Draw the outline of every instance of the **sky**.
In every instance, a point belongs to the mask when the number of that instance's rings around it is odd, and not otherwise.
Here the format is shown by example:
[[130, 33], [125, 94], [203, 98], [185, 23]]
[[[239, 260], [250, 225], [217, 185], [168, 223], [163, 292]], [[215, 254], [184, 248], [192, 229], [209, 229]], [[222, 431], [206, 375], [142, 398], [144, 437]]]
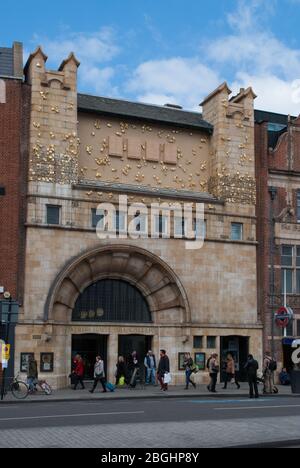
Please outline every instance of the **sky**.
[[233, 92], [237, 92], [240, 87], [252, 86], [257, 96], [255, 108], [295, 115], [300, 114], [300, 0], [80, 0], [52, 0], [48, 2], [15, 0], [14, 2], [4, 2], [0, 7], [0, 46], [11, 46], [13, 41], [24, 42], [24, 60], [40, 44], [48, 57], [47, 68], [56, 69], [72, 50], [80, 61], [78, 91], [85, 93], [162, 105], [170, 102], [191, 110], [200, 110], [199, 103], [222, 82], [227, 81]]

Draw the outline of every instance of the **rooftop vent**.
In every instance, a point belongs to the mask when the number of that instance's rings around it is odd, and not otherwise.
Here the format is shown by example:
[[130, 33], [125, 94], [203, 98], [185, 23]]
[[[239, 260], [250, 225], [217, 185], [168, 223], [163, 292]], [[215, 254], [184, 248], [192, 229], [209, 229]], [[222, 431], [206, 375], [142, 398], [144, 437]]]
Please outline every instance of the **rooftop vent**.
[[167, 103], [168, 104], [163, 105], [166, 107], [172, 108], [174, 109], [181, 110], [184, 108], [179, 105]]

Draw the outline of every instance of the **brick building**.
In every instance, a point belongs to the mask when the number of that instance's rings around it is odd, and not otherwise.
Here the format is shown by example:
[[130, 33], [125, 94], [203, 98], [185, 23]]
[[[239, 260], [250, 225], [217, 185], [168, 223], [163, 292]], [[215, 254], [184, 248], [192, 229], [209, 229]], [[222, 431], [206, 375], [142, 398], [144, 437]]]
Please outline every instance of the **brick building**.
[[5, 290], [10, 292], [13, 299], [22, 303], [23, 297], [24, 265], [25, 235], [25, 223], [28, 149], [30, 98], [30, 87], [23, 82], [23, 55], [22, 44], [15, 42], [11, 48], [0, 48], [0, 216], [1, 220], [0, 237], [1, 254], [0, 259], [0, 284]]
[[[255, 115], [256, 123], [255, 130], [257, 193], [257, 228], [258, 250], [258, 309], [264, 323], [264, 347], [275, 354], [279, 363], [279, 367], [292, 367], [291, 356], [291, 344], [295, 337], [300, 337], [300, 120], [296, 118], [278, 114], [256, 111]], [[287, 305], [294, 310], [294, 319], [289, 325], [285, 337], [283, 330], [276, 325], [274, 315], [279, 308], [284, 305], [284, 278], [286, 274]]]
[[[256, 193], [254, 151], [254, 94], [251, 88], [242, 90], [234, 97], [224, 83], [202, 102], [203, 113], [189, 112], [169, 106], [153, 106], [79, 94], [77, 90], [77, 69], [79, 64], [72, 53], [55, 72], [46, 68], [47, 55], [39, 48], [30, 56], [25, 68], [26, 82], [31, 89], [29, 174], [26, 237], [25, 299], [16, 330], [16, 371], [27, 353], [34, 353], [42, 372], [55, 387], [67, 386], [73, 353], [79, 352], [85, 357], [87, 378], [91, 376], [91, 367], [96, 354], [101, 353], [105, 359], [109, 379], [113, 379], [117, 357], [136, 348], [141, 356], [151, 347], [157, 356], [162, 347], [168, 351], [175, 382], [183, 382], [184, 378], [180, 364], [183, 352], [189, 351], [196, 355], [200, 365], [213, 350], [224, 356], [229, 350], [235, 355], [240, 376], [244, 377], [242, 365], [249, 351], [262, 359], [262, 321], [257, 313], [256, 240]], [[131, 216], [136, 225], [136, 239], [126, 238], [127, 224], [120, 208], [115, 213], [113, 222], [119, 233], [117, 238], [98, 239], [95, 226], [103, 221], [105, 210], [96, 212], [99, 203], [109, 203], [118, 208], [119, 195], [127, 195], [129, 204], [135, 203]], [[205, 204], [205, 222], [199, 227], [206, 236], [203, 248], [196, 250], [186, 250], [185, 225], [182, 214], [179, 224], [172, 215], [173, 210], [180, 210], [186, 202]], [[153, 218], [141, 212], [141, 203], [148, 208], [154, 203], [163, 203], [165, 209]], [[197, 376], [200, 382], [207, 382], [208, 376], [204, 368]], [[157, 238], [149, 236], [151, 229], [156, 230]], [[171, 238], [164, 237], [170, 226]]]

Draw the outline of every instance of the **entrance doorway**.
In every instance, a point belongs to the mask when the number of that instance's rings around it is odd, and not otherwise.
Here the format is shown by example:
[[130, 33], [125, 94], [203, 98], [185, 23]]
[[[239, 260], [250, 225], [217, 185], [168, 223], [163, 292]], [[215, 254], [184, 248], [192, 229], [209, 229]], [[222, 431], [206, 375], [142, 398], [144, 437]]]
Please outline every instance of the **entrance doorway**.
[[96, 356], [100, 355], [104, 361], [105, 367], [105, 372], [107, 376], [107, 335], [89, 334], [82, 335], [72, 335], [72, 361], [76, 354], [80, 354], [84, 361], [85, 367], [85, 371], [84, 380], [92, 380], [94, 376], [94, 365]]
[[220, 352], [221, 360], [221, 382], [225, 382], [225, 378], [226, 360], [227, 354], [231, 354], [235, 360], [236, 370], [236, 374], [239, 381], [243, 382], [247, 381], [247, 374], [244, 369], [244, 365], [246, 364], [249, 351], [249, 337], [230, 336], [228, 337], [221, 337], [221, 354]]
[[132, 352], [135, 351], [137, 352], [139, 363], [142, 364], [147, 353], [151, 348], [152, 340], [152, 336], [136, 335], [119, 335], [118, 346], [118, 350], [119, 356], [123, 356], [128, 364], [128, 359]]

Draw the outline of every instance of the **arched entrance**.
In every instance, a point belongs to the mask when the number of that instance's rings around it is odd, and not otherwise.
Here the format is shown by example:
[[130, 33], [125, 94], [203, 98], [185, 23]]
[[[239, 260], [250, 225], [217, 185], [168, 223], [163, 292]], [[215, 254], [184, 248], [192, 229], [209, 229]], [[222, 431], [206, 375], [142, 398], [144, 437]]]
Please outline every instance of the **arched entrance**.
[[160, 316], [160, 321], [168, 320], [171, 314], [173, 321], [182, 324], [190, 324], [190, 308], [186, 293], [177, 275], [161, 258], [143, 249], [126, 245], [112, 245], [90, 251], [69, 262], [57, 277], [50, 290], [45, 306], [44, 317], [46, 321], [51, 320], [64, 323], [72, 321], [72, 313], [78, 298], [89, 286], [103, 279], [118, 280], [124, 281], [132, 285], [139, 290], [147, 302], [152, 315], [152, 320], [155, 324]]
[[[44, 310], [44, 320], [56, 324], [56, 329], [65, 334], [66, 375], [69, 375], [72, 353], [76, 351], [90, 355], [89, 360], [96, 352], [96, 347], [107, 346], [100, 353], [107, 357], [108, 377], [113, 380], [118, 354], [127, 355], [130, 349], [138, 348], [141, 360], [148, 349], [152, 347], [158, 356], [161, 343], [174, 353], [175, 351], [176, 336], [182, 336], [182, 328], [190, 325], [190, 309], [186, 293], [177, 275], [161, 258], [143, 249], [128, 245], [110, 245], [89, 251], [70, 261], [56, 278], [51, 288]], [[161, 326], [165, 331], [163, 344], [161, 340]]]

